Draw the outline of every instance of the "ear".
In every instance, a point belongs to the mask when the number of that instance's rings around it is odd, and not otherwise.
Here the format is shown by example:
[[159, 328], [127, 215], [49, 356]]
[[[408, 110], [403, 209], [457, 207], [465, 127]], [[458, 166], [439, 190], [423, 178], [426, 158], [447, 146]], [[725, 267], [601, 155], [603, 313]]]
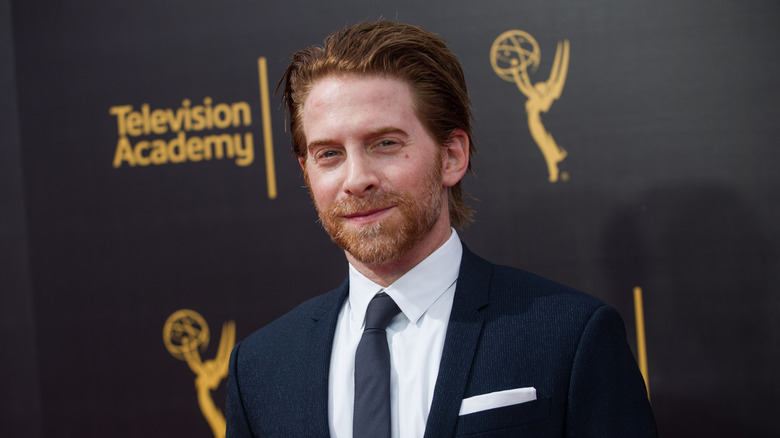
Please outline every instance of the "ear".
[[304, 156], [298, 156], [298, 160], [299, 164], [304, 172], [305, 172], [306, 157]]
[[470, 156], [469, 155], [470, 145], [468, 136], [462, 129], [456, 128], [451, 134], [447, 142], [443, 147], [444, 148], [442, 174], [444, 187], [451, 187], [458, 183], [463, 177], [468, 169]]

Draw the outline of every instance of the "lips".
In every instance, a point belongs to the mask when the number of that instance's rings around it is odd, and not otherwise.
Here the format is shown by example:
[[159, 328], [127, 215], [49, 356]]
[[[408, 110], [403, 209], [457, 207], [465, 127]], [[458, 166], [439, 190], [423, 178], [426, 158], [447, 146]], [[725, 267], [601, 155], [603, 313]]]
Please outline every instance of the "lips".
[[359, 221], [365, 221], [373, 219], [379, 216], [385, 212], [390, 210], [393, 207], [384, 207], [380, 208], [374, 208], [353, 213], [345, 214], [341, 215], [342, 218], [350, 220]]
[[361, 198], [353, 197], [346, 197], [336, 200], [328, 212], [327, 216], [335, 220], [356, 224], [362, 224], [371, 222], [382, 219], [394, 209], [399, 208], [403, 210], [404, 205], [409, 203], [404, 194], [393, 192], [372, 192]]

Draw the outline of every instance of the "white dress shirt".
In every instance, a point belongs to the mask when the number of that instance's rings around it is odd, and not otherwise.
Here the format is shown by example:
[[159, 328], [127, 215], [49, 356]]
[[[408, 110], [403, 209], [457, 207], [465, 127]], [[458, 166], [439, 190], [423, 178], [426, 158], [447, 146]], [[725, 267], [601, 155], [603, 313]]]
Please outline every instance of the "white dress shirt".
[[339, 314], [335, 333], [329, 373], [329, 425], [331, 437], [352, 438], [354, 393], [354, 361], [356, 349], [362, 335], [366, 310], [369, 302], [376, 294], [383, 290], [394, 300], [402, 312], [393, 319], [386, 329], [391, 359], [391, 426], [393, 438], [418, 438], [423, 436], [432, 401], [462, 255], [462, 247], [454, 228], [447, 242], [391, 285], [384, 288], [369, 280], [349, 265], [349, 294]]

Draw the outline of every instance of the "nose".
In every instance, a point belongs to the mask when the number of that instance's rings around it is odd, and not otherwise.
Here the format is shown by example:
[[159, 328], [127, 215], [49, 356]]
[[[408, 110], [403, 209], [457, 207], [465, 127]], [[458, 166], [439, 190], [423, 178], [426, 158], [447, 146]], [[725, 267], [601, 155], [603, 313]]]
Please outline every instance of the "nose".
[[376, 170], [370, 159], [362, 154], [353, 154], [347, 159], [346, 168], [347, 172], [342, 190], [346, 193], [360, 198], [364, 196], [371, 190], [377, 187], [379, 180]]

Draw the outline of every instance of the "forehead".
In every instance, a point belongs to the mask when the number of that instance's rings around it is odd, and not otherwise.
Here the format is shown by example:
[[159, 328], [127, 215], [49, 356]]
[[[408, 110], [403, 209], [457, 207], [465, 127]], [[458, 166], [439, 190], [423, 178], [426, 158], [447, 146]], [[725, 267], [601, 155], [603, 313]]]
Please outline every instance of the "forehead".
[[410, 87], [407, 81], [389, 75], [377, 74], [337, 73], [333, 73], [317, 79], [312, 84], [308, 94], [305, 98], [304, 104], [310, 102], [312, 98], [325, 97], [335, 92], [344, 93], [350, 92], [358, 94], [368, 91], [392, 94], [391, 93], [401, 91], [405, 94], [410, 94]]
[[308, 141], [311, 141], [310, 135], [324, 127], [340, 127], [345, 128], [363, 126], [376, 128], [383, 124], [419, 124], [414, 110], [410, 86], [404, 80], [382, 76], [362, 76], [349, 74], [329, 76], [323, 78], [314, 83], [303, 105], [302, 115], [303, 129]]

